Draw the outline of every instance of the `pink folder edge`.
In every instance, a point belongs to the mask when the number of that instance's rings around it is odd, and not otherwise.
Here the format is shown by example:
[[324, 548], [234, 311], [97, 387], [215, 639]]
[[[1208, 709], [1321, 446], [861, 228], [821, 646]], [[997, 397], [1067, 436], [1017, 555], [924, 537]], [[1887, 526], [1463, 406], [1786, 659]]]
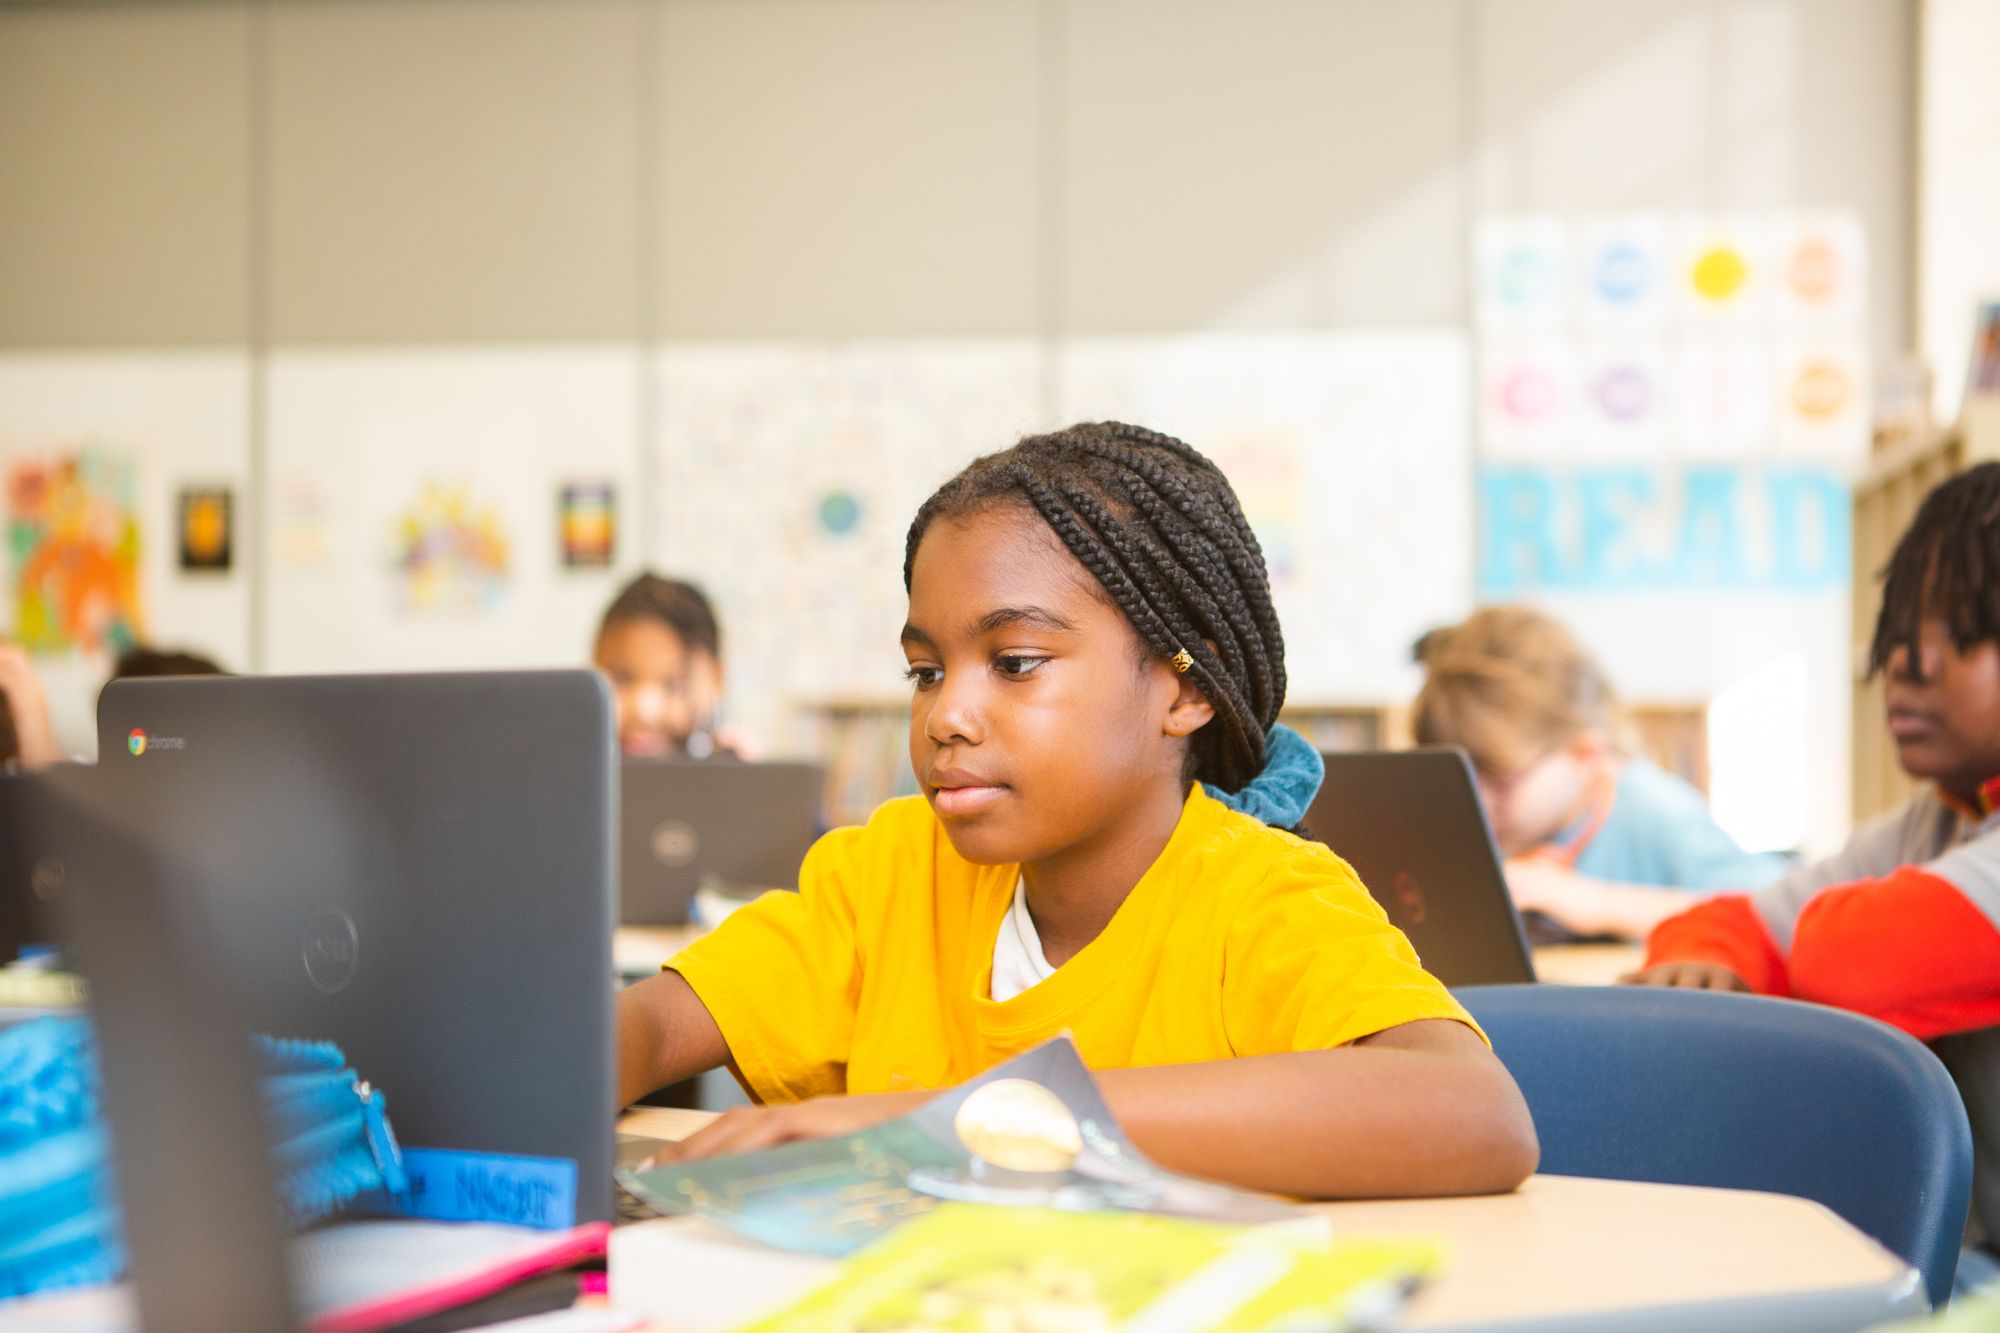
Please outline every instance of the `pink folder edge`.
[[490, 1267], [440, 1283], [416, 1287], [335, 1311], [309, 1321], [314, 1333], [368, 1333], [477, 1301], [522, 1281], [606, 1253], [611, 1224], [597, 1221], [551, 1237], [547, 1244], [513, 1256]]

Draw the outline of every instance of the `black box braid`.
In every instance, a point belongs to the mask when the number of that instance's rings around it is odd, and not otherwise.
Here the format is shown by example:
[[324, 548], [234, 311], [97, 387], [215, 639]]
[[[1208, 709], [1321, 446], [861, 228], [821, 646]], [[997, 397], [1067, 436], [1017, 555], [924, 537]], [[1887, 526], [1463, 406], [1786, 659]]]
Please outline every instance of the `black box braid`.
[[1870, 675], [1883, 671], [1898, 648], [1906, 649], [1912, 673], [1919, 671], [1918, 631], [1925, 618], [1941, 616], [1956, 647], [1962, 652], [1983, 641], [2000, 642], [2000, 462], [1984, 462], [1937, 485], [1923, 501], [1908, 530], [1902, 535], [1883, 573], [1886, 583], [1869, 655]]
[[1230, 792], [1240, 790], [1264, 769], [1266, 734], [1277, 719], [1286, 691], [1284, 648], [1263, 554], [1228, 481], [1211, 461], [1179, 439], [1125, 423], [1101, 421], [1025, 438], [1009, 449], [979, 458], [938, 489], [920, 508], [907, 534], [904, 576], [907, 592], [918, 544], [932, 522], [1011, 502], [1038, 512], [1124, 614], [1148, 649], [1166, 660], [1185, 650], [1193, 660], [1187, 673], [1216, 711], [1215, 722], [1196, 731], [1190, 747], [1191, 776]]

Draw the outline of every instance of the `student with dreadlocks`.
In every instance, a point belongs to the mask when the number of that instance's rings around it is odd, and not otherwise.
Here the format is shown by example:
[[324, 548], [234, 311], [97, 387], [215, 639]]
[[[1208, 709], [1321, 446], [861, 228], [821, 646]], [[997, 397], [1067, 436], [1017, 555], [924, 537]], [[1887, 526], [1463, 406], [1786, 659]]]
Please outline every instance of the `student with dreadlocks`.
[[1884, 675], [1887, 721], [1903, 769], [1932, 785], [1899, 809], [1857, 831], [1841, 851], [1752, 895], [1716, 898], [1661, 924], [1650, 936], [1646, 969], [1630, 979], [1648, 984], [1753, 991], [1843, 1007], [1882, 1019], [1936, 1045], [1966, 1094], [1979, 1147], [1975, 1205], [1990, 1235], [2000, 1236], [2000, 1029], [2000, 996], [2000, 462], [1987, 462], [1946, 481], [1930, 492], [1891, 557], [1870, 655], [1870, 671]]
[[1277, 721], [1287, 677], [1262, 554], [1222, 473], [1184, 442], [1133, 426], [1102, 422], [1035, 437], [970, 464], [918, 510], [905, 549], [911, 761], [923, 795], [886, 803], [864, 827], [830, 832], [805, 861], [799, 894], [766, 894], [619, 998], [620, 1084], [623, 1099], [726, 1062], [762, 1106], [732, 1110], [680, 1148], [700, 1157], [852, 1131], [895, 1115], [1067, 1030], [1134, 1141], [1165, 1165], [1252, 1187], [1317, 1196], [1508, 1190], [1534, 1169], [1537, 1141], [1519, 1093], [1459, 1004], [1428, 974], [1343, 861], [1293, 833], [1322, 776], [1316, 752]]

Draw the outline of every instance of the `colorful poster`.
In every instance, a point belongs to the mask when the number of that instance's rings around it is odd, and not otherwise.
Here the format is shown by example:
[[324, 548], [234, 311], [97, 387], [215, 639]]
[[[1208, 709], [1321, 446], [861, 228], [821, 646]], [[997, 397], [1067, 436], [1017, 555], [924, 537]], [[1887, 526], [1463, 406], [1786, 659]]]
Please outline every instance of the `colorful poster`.
[[613, 561], [631, 558], [603, 519], [614, 496], [633, 493], [643, 380], [639, 358], [630, 347], [516, 346], [383, 351], [294, 351], [272, 356], [268, 385], [273, 558], [267, 619], [268, 666], [279, 671], [397, 670], [572, 666], [588, 662], [594, 627], [623, 574]]
[[1572, 340], [1555, 335], [1531, 339], [1490, 337], [1480, 348], [1480, 435], [1483, 453], [1492, 458], [1552, 459], [1570, 456], [1587, 415], [1587, 393], [1579, 348]]
[[1669, 436], [1673, 410], [1673, 388], [1666, 351], [1659, 343], [1608, 338], [1590, 347], [1582, 358], [1581, 391], [1583, 410], [1578, 432], [1578, 456], [1601, 456], [1623, 460], [1644, 459], [1655, 455]]
[[144, 640], [140, 587], [141, 527], [138, 510], [138, 469], [131, 459], [91, 445], [74, 450], [15, 460], [6, 474], [7, 534], [13, 580], [14, 636], [31, 652], [41, 654], [115, 654]]
[[561, 490], [558, 506], [558, 518], [563, 566], [571, 569], [608, 567], [614, 563], [617, 543], [616, 486], [609, 482], [566, 483]]
[[1772, 227], [1762, 218], [1685, 219], [1678, 228], [1676, 289], [1680, 317], [1693, 326], [1708, 326], [1757, 323], [1769, 315], [1772, 297]]
[[1781, 354], [1779, 362], [1782, 386], [1779, 451], [1787, 456], [1814, 458], [1830, 463], [1857, 466], [1866, 460], [1870, 439], [1868, 356], [1864, 347], [1857, 342], [1821, 342], [1789, 346]]
[[1980, 304], [1975, 319], [1973, 342], [1967, 381], [1966, 398], [2000, 394], [2000, 302], [1988, 301]]
[[1865, 237], [1858, 219], [1844, 214], [1813, 214], [1784, 219], [1776, 229], [1774, 249], [1777, 308], [1781, 319], [1790, 327], [1835, 332], [1855, 332], [1865, 325], [1869, 282]]
[[[185, 483], [242, 493], [249, 461], [250, 365], [247, 352], [200, 351], [15, 353], [0, 354], [0, 521], [9, 536], [0, 553], [0, 634], [12, 634], [20, 617], [46, 617], [38, 633], [47, 647], [39, 662], [60, 746], [69, 754], [95, 753], [95, 705], [110, 652], [131, 637], [141, 635], [194, 649], [238, 670], [252, 667], [250, 582], [239, 578], [189, 575], [180, 568], [179, 487]], [[45, 547], [36, 532], [50, 532], [44, 517], [98, 549], [89, 572], [45, 567], [37, 589], [23, 589], [21, 557]], [[66, 493], [90, 497], [78, 508], [24, 515], [8, 498], [9, 478], [36, 478], [45, 495], [66, 490], [54, 476], [66, 462], [75, 466], [78, 485]], [[137, 542], [128, 559], [110, 533], [130, 522]], [[65, 628], [64, 600], [70, 602], [71, 627]]]
[[1569, 316], [1572, 257], [1571, 231], [1566, 221], [1555, 217], [1490, 218], [1481, 223], [1476, 240], [1479, 324], [1488, 328], [1516, 330], [1555, 327]]
[[233, 561], [233, 497], [227, 488], [182, 489], [178, 498], [179, 567], [183, 572], [224, 573], [231, 569]]
[[1669, 314], [1672, 265], [1668, 226], [1662, 218], [1642, 215], [1590, 218], [1581, 224], [1581, 264], [1575, 280], [1581, 291], [1578, 304], [1587, 324], [1625, 330], [1658, 328]]
[[508, 590], [515, 558], [514, 543], [496, 506], [468, 482], [429, 481], [398, 514], [389, 546], [397, 613], [408, 618], [471, 618], [496, 611]]

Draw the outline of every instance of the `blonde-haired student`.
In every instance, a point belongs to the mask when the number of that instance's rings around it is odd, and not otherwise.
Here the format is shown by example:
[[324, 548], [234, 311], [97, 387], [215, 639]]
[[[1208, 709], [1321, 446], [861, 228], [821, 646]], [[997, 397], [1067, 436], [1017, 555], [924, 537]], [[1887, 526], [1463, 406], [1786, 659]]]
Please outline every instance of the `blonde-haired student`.
[[1314, 1196], [1435, 1194], [1510, 1190], [1535, 1168], [1538, 1143], [1521, 1095], [1460, 1005], [1429, 973], [1342, 860], [1292, 833], [1322, 772], [1315, 751], [1274, 721], [1285, 693], [1284, 653], [1261, 553], [1221, 472], [1186, 443], [1135, 426], [1102, 422], [1035, 437], [976, 461], [927, 500], [909, 530], [904, 575], [910, 606], [902, 637], [912, 691], [909, 749], [923, 795], [886, 803], [865, 825], [829, 833], [805, 861], [799, 894], [766, 895], [619, 998], [620, 1087], [624, 1099], [726, 1062], [761, 1105], [729, 1112], [679, 1150], [700, 1157], [850, 1131], [895, 1115], [1054, 1035], [1069, 1031], [1134, 1141], [1168, 1166], [1247, 1186]]
[[1530, 607], [1507, 605], [1482, 608], [1460, 624], [1432, 631], [1416, 647], [1427, 676], [1414, 706], [1414, 732], [1419, 743], [1460, 745], [1469, 752], [1517, 906], [1540, 912], [1574, 934], [1642, 938], [1654, 925], [1691, 904], [1686, 890], [1757, 889], [1787, 869], [1782, 855], [1746, 853], [1714, 820], [1699, 790], [1634, 752], [1616, 693], [1602, 669], [1561, 623]]

